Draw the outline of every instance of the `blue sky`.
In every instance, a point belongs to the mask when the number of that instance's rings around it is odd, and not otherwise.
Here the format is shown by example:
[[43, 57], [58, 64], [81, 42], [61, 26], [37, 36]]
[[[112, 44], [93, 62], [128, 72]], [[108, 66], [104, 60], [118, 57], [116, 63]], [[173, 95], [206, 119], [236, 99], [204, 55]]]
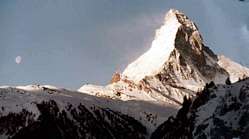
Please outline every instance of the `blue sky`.
[[[187, 1], [175, 0], [89, 0], [0, 0], [0, 85], [50, 84], [61, 87], [76, 89], [86, 83], [91, 83], [104, 85], [109, 82], [113, 72], [123, 70], [125, 66], [147, 50], [150, 46], [153, 39], [155, 30], [162, 25], [164, 14], [171, 8], [175, 8], [181, 10], [196, 22], [204, 38], [206, 44], [218, 54], [223, 54], [240, 63], [249, 66], [249, 3], [232, 0], [189, 0]], [[20, 64], [15, 63], [16, 56], [21, 56], [22, 60]]]

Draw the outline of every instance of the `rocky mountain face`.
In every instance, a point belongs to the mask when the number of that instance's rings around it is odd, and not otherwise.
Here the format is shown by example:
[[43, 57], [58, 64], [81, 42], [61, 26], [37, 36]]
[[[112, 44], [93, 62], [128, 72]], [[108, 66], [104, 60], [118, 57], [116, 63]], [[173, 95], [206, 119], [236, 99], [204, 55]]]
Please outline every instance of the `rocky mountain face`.
[[249, 78], [248, 78], [233, 84], [223, 85], [216, 85], [213, 83], [207, 84], [205, 88], [202, 92], [198, 93], [197, 97], [193, 99], [189, 99], [185, 98], [183, 104], [182, 108], [177, 113], [176, 117], [169, 117], [167, 121], [160, 125], [153, 133], [151, 137], [153, 139], [167, 138], [177, 139], [181, 138], [188, 139], [204, 139], [209, 138], [216, 139], [220, 138], [231, 139], [238, 138], [245, 139], [249, 138], [248, 130], [249, 131], [249, 94]]
[[[107, 86], [101, 86], [88, 84], [83, 86], [77, 91], [72, 91], [49, 86], [33, 85], [29, 86], [9, 87], [0, 87], [0, 138], [63, 138], [67, 139], [76, 138], [149, 138], [151, 134], [153, 138], [206, 138], [210, 137], [215, 138], [220, 135], [226, 138], [239, 135], [242, 137], [247, 137], [246, 132], [248, 129], [246, 121], [247, 108], [246, 89], [248, 86], [247, 80], [234, 83], [240, 79], [249, 78], [249, 69], [238, 64], [223, 56], [218, 56], [205, 45], [196, 25], [186, 16], [182, 13], [172, 9], [166, 14], [164, 24], [156, 32], [155, 38], [150, 49], [136, 60], [127, 66], [123, 73], [115, 73]], [[241, 87], [243, 91], [242, 97], [237, 96], [241, 91]], [[233, 115], [237, 116], [235, 120], [229, 121], [228, 118], [235, 118]], [[226, 82], [233, 85], [222, 85]], [[237, 120], [242, 118], [242, 123]], [[229, 82], [226, 80], [230, 78]]]

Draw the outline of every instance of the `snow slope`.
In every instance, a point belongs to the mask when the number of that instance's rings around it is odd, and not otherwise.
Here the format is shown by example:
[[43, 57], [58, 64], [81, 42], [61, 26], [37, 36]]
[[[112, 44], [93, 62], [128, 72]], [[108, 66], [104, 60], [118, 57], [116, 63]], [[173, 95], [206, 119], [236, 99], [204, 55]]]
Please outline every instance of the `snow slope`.
[[[221, 85], [216, 88], [210, 90], [212, 97], [210, 97], [207, 103], [197, 109], [196, 113], [195, 124], [194, 126], [196, 127], [193, 132], [195, 138], [203, 136], [214, 138], [220, 137], [229, 138], [236, 137], [245, 138], [249, 137], [248, 130], [249, 132], [249, 121], [248, 123], [249, 110], [248, 105], [249, 107], [249, 79], [244, 80], [231, 85]], [[206, 128], [200, 128], [204, 126]]]
[[156, 31], [156, 35], [154, 40], [153, 41], [150, 49], [136, 60], [132, 63], [128, 65], [128, 67], [124, 70], [123, 75], [127, 77], [128, 79], [132, 80], [137, 83], [141, 80], [147, 76], [153, 76], [160, 72], [162, 69], [165, 62], [169, 57], [175, 46], [175, 39], [178, 29], [181, 25], [178, 20], [175, 14], [175, 10], [171, 9], [166, 15], [165, 18], [165, 22], [163, 26], [159, 29]]
[[[86, 93], [71, 91], [64, 89], [58, 89], [54, 87], [39, 85], [28, 85], [30, 86], [9, 87], [5, 86], [0, 88], [0, 120], [12, 113], [20, 114], [24, 110], [32, 114], [32, 121], [39, 121], [39, 117], [41, 116], [41, 112], [37, 106], [39, 104], [48, 103], [54, 101], [58, 107], [59, 112], [65, 111], [67, 113], [67, 117], [71, 120], [74, 120], [72, 113], [68, 109], [68, 107], [74, 108], [77, 110], [80, 105], [84, 106], [86, 109], [94, 115], [96, 114], [96, 110], [104, 111], [109, 109], [113, 111], [122, 115], [127, 115], [134, 120], [135, 120], [140, 124], [146, 129], [146, 133], [149, 134], [160, 124], [165, 121], [169, 114], [174, 114], [177, 108], [174, 106], [161, 103], [154, 101], [139, 100], [133, 99], [135, 100], [130, 99], [126, 101], [122, 101], [119, 99], [104, 97], [103, 96], [99, 97], [92, 95], [88, 95]], [[3, 135], [13, 136], [13, 134], [9, 134], [6, 130], [2, 131], [0, 130], [0, 134]], [[109, 115], [102, 115], [103, 119]], [[0, 123], [0, 128], [3, 128]], [[90, 126], [86, 128], [91, 128]]]
[[[124, 114], [128, 108], [124, 103], [102, 98], [99, 98], [76, 92], [61, 89], [49, 88], [48, 86], [34, 85], [28, 86], [21, 86], [17, 88], [9, 87], [2, 87], [0, 90], [0, 139], [15, 138], [21, 138], [30, 139], [34, 138], [38, 139], [49, 138], [64, 138], [68, 139], [73, 138], [132, 138], [145, 138], [148, 133], [146, 128], [139, 122], [133, 118]], [[123, 113], [119, 112], [124, 109]], [[118, 107], [119, 111], [115, 111]]]
[[225, 69], [226, 69], [226, 71], [230, 74], [230, 78], [231, 82], [235, 82], [239, 80], [239, 78], [242, 79], [248, 77], [249, 73], [249, 72], [248, 68], [244, 67], [239, 64], [234, 62], [228, 58], [222, 55], [220, 57], [219, 55], [219, 60], [218, 62], [219, 66], [220, 66]]
[[158, 127], [152, 135], [151, 139], [172, 138], [200, 139], [205, 138], [222, 138], [229, 139], [238, 138], [245, 139], [249, 138], [249, 133], [248, 135], [249, 127], [249, 78], [248, 78], [229, 85], [217, 85], [211, 84], [205, 87], [205, 89], [192, 100], [186, 99], [182, 108], [178, 111], [177, 116], [168, 118], [168, 120]]

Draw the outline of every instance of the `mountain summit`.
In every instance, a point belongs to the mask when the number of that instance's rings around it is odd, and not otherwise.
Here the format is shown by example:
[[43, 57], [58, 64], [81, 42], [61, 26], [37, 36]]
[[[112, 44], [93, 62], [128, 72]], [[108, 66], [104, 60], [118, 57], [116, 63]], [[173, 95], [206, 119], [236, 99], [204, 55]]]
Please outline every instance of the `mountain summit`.
[[[230, 61], [225, 62], [228, 64], [224, 67], [223, 62], [219, 62], [218, 56], [213, 53], [210, 49], [203, 44], [203, 40], [197, 27], [189, 18], [182, 13], [177, 10], [171, 9], [166, 15], [164, 24], [161, 28], [157, 30], [155, 38], [150, 49], [127, 67], [122, 74], [128, 79], [132, 80], [137, 83], [143, 79], [147, 78], [156, 77], [165, 84], [175, 86], [192, 90], [196, 91], [204, 86], [207, 82], [213, 81], [216, 83], [223, 83], [229, 76], [233, 76], [234, 73], [226, 69], [231, 66]], [[243, 69], [243, 72], [246, 71], [244, 74], [249, 75], [248, 69]], [[237, 77], [237, 79], [233, 78], [233, 82], [243, 77]]]
[[214, 52], [204, 45], [202, 37], [196, 25], [185, 15], [177, 10], [171, 9], [166, 15], [164, 24], [156, 32], [155, 38], [150, 49], [136, 60], [127, 66], [123, 73], [123, 77], [136, 83], [145, 82], [150, 88], [154, 88], [160, 92], [160, 94], [166, 95], [180, 102], [183, 100], [183, 95], [192, 96], [204, 87], [206, 83], [213, 81], [218, 84], [224, 84], [227, 78], [230, 77], [231, 81], [234, 82], [249, 76], [249, 70], [223, 56], [217, 56]]
[[[225, 84], [226, 79], [230, 78], [231, 82], [235, 82], [245, 77], [249, 77], [249, 69], [246, 68], [230, 60], [224, 56], [218, 56], [210, 49], [204, 45], [202, 37], [196, 25], [186, 16], [181, 12], [172, 8], [165, 16], [164, 23], [156, 32], [155, 38], [152, 43], [151, 48], [136, 60], [127, 66], [122, 74], [116, 73], [113, 76], [111, 84], [106, 86], [86, 85], [82, 86], [79, 90], [81, 92], [96, 96], [106, 97], [123, 100], [131, 100], [148, 101], [153, 103], [162, 104], [165, 106], [173, 108], [179, 108], [183, 101], [184, 96], [191, 97], [196, 96], [196, 93], [202, 90], [206, 84], [212, 81], [217, 84]], [[130, 110], [130, 112], [139, 117], [144, 117], [143, 113], [138, 116], [134, 110]], [[146, 123], [146, 120], [143, 124], [154, 127], [155, 123]], [[158, 119], [161, 119], [160, 114], [157, 113]], [[151, 111], [150, 111], [150, 113], [157, 114]]]
[[[247, 102], [243, 97], [247, 96], [249, 86], [248, 81], [232, 84], [238, 80], [249, 76], [249, 69], [238, 64], [223, 56], [218, 56], [205, 45], [196, 25], [185, 15], [177, 10], [172, 9], [166, 14], [164, 23], [156, 32], [155, 38], [150, 49], [136, 60], [127, 66], [123, 73], [115, 73], [112, 78], [111, 83], [105, 86], [92, 85], [90, 84], [84, 85], [77, 91], [72, 91], [47, 85], [35, 85], [12, 87], [5, 86], [0, 88], [0, 138], [12, 138], [16, 139], [23, 138], [29, 139], [34, 138], [62, 138], [66, 139], [83, 138], [136, 138], [140, 139], [148, 138], [152, 133], [152, 138], [169, 137], [173, 136], [180, 131], [184, 131], [190, 139], [193, 131], [200, 137], [199, 130], [210, 129], [213, 117], [207, 117], [211, 115], [207, 110], [217, 107], [216, 118], [220, 118], [226, 110], [225, 120], [230, 118], [229, 111], [235, 110], [239, 113], [243, 112], [242, 106], [248, 108]], [[230, 105], [230, 99], [233, 101], [235, 106], [223, 106], [223, 101]], [[237, 91], [243, 96], [239, 98], [241, 102], [237, 103]], [[190, 119], [189, 114], [200, 123], [195, 123]], [[222, 123], [217, 130], [220, 134], [224, 124]], [[243, 131], [249, 131], [249, 128], [243, 125]], [[191, 128], [196, 124], [201, 129], [195, 129]], [[214, 85], [217, 84], [224, 84], [226, 82], [233, 85]], [[212, 87], [212, 93], [209, 92], [207, 86]], [[190, 103], [188, 98], [192, 98], [196, 100]], [[230, 94], [232, 89], [235, 88], [235, 93]], [[205, 136], [210, 134], [209, 131], [205, 131]], [[176, 119], [168, 118], [176, 115]], [[221, 92], [218, 98], [216, 92]], [[183, 107], [177, 114], [177, 109]], [[233, 131], [233, 125], [228, 131]], [[179, 134], [182, 138], [186, 134]], [[242, 123], [247, 120], [242, 118]], [[168, 129], [172, 129], [166, 132], [163, 130]], [[192, 110], [198, 111], [192, 114]], [[231, 124], [237, 124], [236, 120]], [[202, 107], [205, 103], [206, 107]]]
[[132, 63], [124, 70], [123, 75], [136, 82], [140, 81], [141, 80], [147, 76], [152, 76], [158, 74], [163, 68], [163, 66], [167, 59], [169, 59], [170, 55], [175, 47], [175, 41], [177, 32], [181, 25], [181, 24], [178, 20], [176, 14], [179, 13], [175, 10], [170, 10], [165, 17], [165, 22], [163, 26], [159, 29], [156, 31], [156, 35], [151, 47], [146, 53], [141, 56], [135, 61]]
[[[188, 19], [184, 14], [176, 10], [172, 9], [166, 14], [164, 23], [161, 28], [156, 31], [156, 35], [151, 47], [148, 51], [131, 64], [124, 70], [123, 75], [136, 82], [139, 81], [147, 76], [151, 76], [155, 75], [159, 73], [163, 70], [165, 64], [172, 56], [172, 52], [179, 50], [185, 50], [181, 53], [190, 52], [185, 55], [194, 54], [193, 57], [196, 55], [203, 56], [203, 51], [202, 53], [203, 48], [202, 39], [196, 27], [193, 22]], [[201, 60], [203, 61], [203, 57]]]

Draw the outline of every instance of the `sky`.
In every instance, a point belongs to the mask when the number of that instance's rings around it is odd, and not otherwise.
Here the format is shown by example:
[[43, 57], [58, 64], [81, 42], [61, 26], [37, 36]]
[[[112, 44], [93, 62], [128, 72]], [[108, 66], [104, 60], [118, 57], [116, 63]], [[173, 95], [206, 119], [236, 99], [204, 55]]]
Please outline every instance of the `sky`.
[[34, 84], [46, 84], [73, 89], [76, 89], [87, 83], [105, 85], [110, 81], [111, 77], [114, 72], [122, 72], [127, 65], [148, 50], [154, 37], [156, 29], [160, 27], [163, 23], [165, 13], [171, 8], [177, 9], [183, 12], [196, 23], [207, 45], [217, 54], [222, 54], [241, 64], [249, 67], [249, 1], [241, 2], [238, 0], [189, 0], [187, 1], [177, 0], [73, 0], [2, 0], [0, 2], [0, 85], [10, 85], [12, 86]]

